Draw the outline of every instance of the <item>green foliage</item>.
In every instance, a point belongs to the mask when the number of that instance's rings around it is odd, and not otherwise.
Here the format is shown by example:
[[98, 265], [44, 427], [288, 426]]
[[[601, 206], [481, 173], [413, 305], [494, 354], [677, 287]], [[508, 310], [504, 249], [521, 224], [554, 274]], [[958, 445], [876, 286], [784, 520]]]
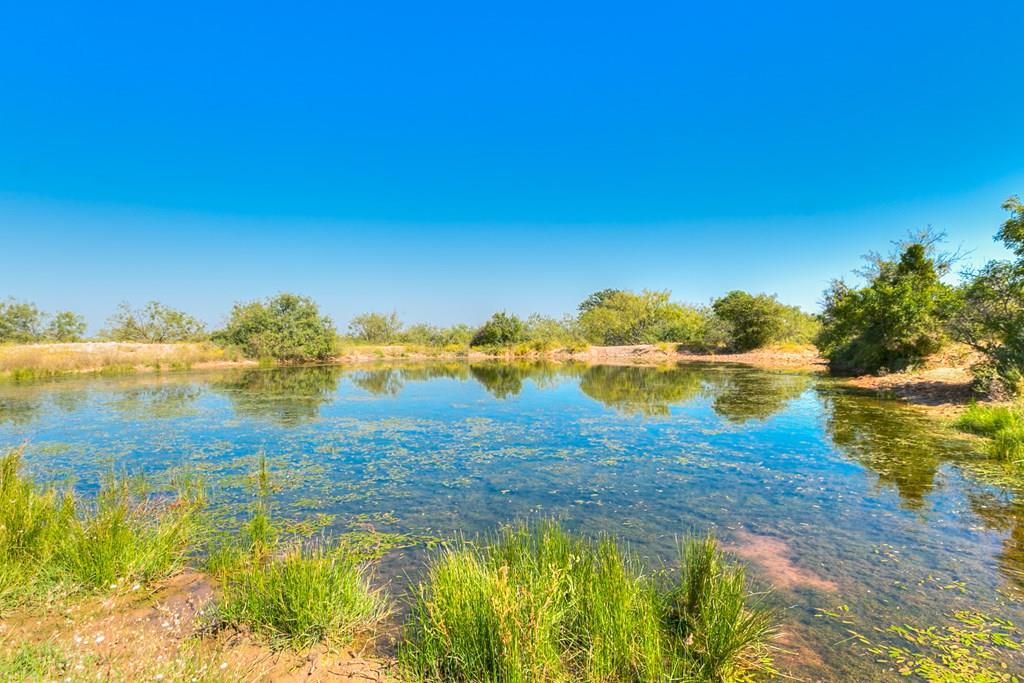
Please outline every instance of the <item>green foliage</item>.
[[682, 565], [680, 581], [670, 594], [670, 622], [674, 625], [675, 637], [686, 645], [693, 672], [699, 680], [716, 681], [736, 680], [746, 672], [771, 669], [764, 645], [773, 631], [773, 616], [755, 601], [755, 607], [748, 606], [745, 571], [743, 567], [727, 563], [712, 536], [688, 540], [682, 547]]
[[475, 331], [472, 327], [464, 324], [458, 324], [445, 328], [438, 327], [423, 323], [418, 323], [405, 328], [398, 339], [404, 343], [429, 347], [456, 349], [462, 349], [468, 347]]
[[507, 347], [525, 341], [525, 326], [522, 320], [515, 315], [502, 312], [497, 312], [475, 332], [470, 342], [470, 346], [477, 347]]
[[12, 298], [0, 303], [0, 342], [29, 343], [39, 341], [43, 336], [43, 313], [32, 303], [16, 301]]
[[297, 545], [272, 558], [261, 555], [223, 573], [223, 591], [218, 603], [218, 616], [225, 622], [236, 625], [246, 625], [277, 643], [306, 648], [320, 641], [338, 645], [348, 644], [356, 634], [373, 626], [385, 615], [386, 604], [382, 595], [371, 588], [366, 570], [347, 553], [329, 551], [318, 545], [308, 548]]
[[1010, 197], [1002, 207], [1011, 212], [1011, 216], [1004, 224], [996, 236], [1019, 258], [1015, 261], [991, 261], [979, 271], [972, 274], [960, 290], [962, 303], [952, 321], [951, 327], [956, 338], [968, 344], [985, 355], [987, 361], [976, 369], [980, 390], [995, 395], [1024, 393], [1024, 226], [1024, 208], [1017, 197]]
[[[607, 537], [596, 541], [570, 535], [552, 522], [504, 530], [487, 546], [464, 544], [446, 550], [430, 564], [427, 580], [418, 586], [412, 616], [399, 657], [408, 674], [419, 681], [600, 681], [731, 680], [769, 667], [767, 641], [771, 634], [771, 619], [760, 610], [748, 605], [741, 571], [724, 564], [712, 541], [688, 541], [683, 548], [685, 564], [679, 584], [665, 585], [644, 572], [638, 559]], [[712, 561], [692, 567], [699, 554], [692, 549], [694, 543], [713, 549]]]
[[126, 342], [163, 343], [203, 340], [206, 336], [205, 327], [201, 321], [183, 312], [166, 306], [156, 301], [150, 301], [142, 309], [134, 309], [126, 302], [120, 304], [116, 312], [108, 319], [106, 328], [101, 332], [101, 336], [113, 341]]
[[61, 675], [69, 669], [71, 660], [64, 651], [51, 643], [36, 643], [22, 642], [13, 650], [0, 655], [0, 679], [10, 681], [27, 681], [38, 682], [60, 680], [64, 677]]
[[584, 338], [591, 343], [606, 345], [626, 345], [666, 341], [690, 344], [703, 342], [706, 320], [704, 314], [698, 310], [670, 301], [670, 292], [644, 290], [639, 293], [617, 290], [603, 290], [592, 295], [580, 304], [579, 327]]
[[1018, 465], [1024, 464], [1024, 413], [1017, 409], [1005, 406], [984, 406], [972, 403], [957, 421], [957, 427], [964, 431], [984, 436], [990, 439], [990, 450], [995, 458]]
[[214, 336], [218, 341], [240, 348], [247, 356], [257, 358], [271, 358], [282, 361], [326, 360], [335, 352], [336, 334], [332, 320], [321, 315], [315, 302], [309, 298], [292, 294], [282, 293], [272, 298], [234, 306], [224, 329]]
[[395, 311], [387, 314], [375, 313], [367, 313], [356, 316], [349, 322], [349, 335], [358, 340], [374, 344], [388, 344], [397, 341], [402, 330], [403, 325]]
[[712, 308], [716, 316], [725, 322], [729, 328], [729, 346], [735, 351], [747, 351], [762, 347], [782, 338], [788, 322], [794, 320], [793, 312], [777, 301], [776, 297], [764, 294], [752, 295], [746, 292], [735, 290], [714, 301]]
[[44, 335], [47, 340], [63, 343], [76, 342], [81, 341], [85, 336], [87, 325], [84, 317], [71, 311], [59, 311], [53, 315], [47, 324]]
[[956, 301], [953, 290], [939, 279], [944, 262], [931, 254], [933, 242], [923, 237], [904, 246], [897, 259], [876, 259], [868, 274], [868, 285], [856, 290], [837, 280], [826, 293], [822, 324], [816, 343], [834, 371], [852, 373], [900, 370], [919, 363], [924, 357], [939, 350], [945, 338], [945, 324]]
[[21, 449], [13, 449], [0, 458], [0, 608], [32, 601], [51, 591], [106, 589], [150, 581], [172, 573], [182, 566], [190, 542], [194, 541], [200, 529], [198, 516], [204, 500], [195, 486], [183, 484], [175, 498], [155, 498], [146, 496], [124, 479], [111, 478], [103, 485], [93, 506], [77, 505], [70, 494], [41, 488], [21, 473]]
[[269, 638], [274, 644], [307, 647], [323, 641], [337, 646], [347, 644], [357, 634], [372, 627], [387, 614], [386, 596], [370, 587], [369, 575], [358, 554], [341, 545], [331, 550], [318, 543], [308, 547], [296, 542], [283, 550], [278, 546], [280, 538], [271, 520], [269, 496], [272, 489], [267, 460], [262, 454], [255, 475], [255, 501], [250, 519], [243, 530], [240, 542], [213, 548], [207, 566], [221, 579], [222, 593], [217, 602], [217, 616], [223, 622], [237, 626], [244, 625]]
[[526, 321], [524, 327], [524, 340], [536, 350], [547, 350], [559, 348], [575, 349], [585, 345], [574, 318], [567, 316], [561, 319], [554, 318], [533, 313]]

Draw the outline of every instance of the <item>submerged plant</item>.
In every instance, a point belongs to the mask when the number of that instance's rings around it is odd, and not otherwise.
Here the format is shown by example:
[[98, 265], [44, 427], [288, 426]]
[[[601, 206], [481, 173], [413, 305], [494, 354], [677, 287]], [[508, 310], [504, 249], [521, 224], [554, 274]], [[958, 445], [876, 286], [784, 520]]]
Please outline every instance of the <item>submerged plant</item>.
[[679, 584], [669, 586], [644, 572], [638, 559], [609, 538], [593, 540], [569, 534], [554, 522], [503, 530], [483, 548], [465, 543], [443, 551], [431, 564], [427, 578], [418, 588], [400, 660], [408, 673], [419, 680], [490, 681], [599, 681], [732, 680], [770, 666], [767, 643], [773, 629], [770, 615], [748, 604], [742, 571], [727, 565], [711, 539], [687, 541], [683, 547], [684, 566]]

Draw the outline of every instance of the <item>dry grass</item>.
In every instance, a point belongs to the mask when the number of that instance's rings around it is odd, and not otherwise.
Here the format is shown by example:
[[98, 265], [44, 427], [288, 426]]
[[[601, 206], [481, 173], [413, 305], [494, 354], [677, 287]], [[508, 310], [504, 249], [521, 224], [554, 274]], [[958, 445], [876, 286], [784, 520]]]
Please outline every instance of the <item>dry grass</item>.
[[0, 345], [0, 377], [22, 379], [88, 372], [129, 372], [149, 370], [186, 369], [196, 366], [213, 366], [245, 362], [239, 354], [206, 342], [161, 344], [114, 342], [83, 342], [16, 345]]

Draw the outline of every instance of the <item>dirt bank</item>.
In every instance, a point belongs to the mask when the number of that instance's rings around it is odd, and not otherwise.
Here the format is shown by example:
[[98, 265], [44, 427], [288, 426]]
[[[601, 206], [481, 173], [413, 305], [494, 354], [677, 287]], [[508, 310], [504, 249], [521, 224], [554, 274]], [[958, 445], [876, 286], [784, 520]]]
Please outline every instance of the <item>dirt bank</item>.
[[8, 613], [0, 624], [0, 650], [9, 653], [21, 647], [47, 653], [44, 680], [220, 680], [287, 683], [302, 681], [393, 681], [394, 660], [369, 655], [370, 644], [333, 649], [318, 647], [305, 652], [270, 648], [266, 643], [238, 630], [214, 631], [209, 615], [215, 590], [203, 574], [187, 571], [163, 582], [151, 590], [139, 589], [107, 598], [93, 598], [41, 614], [37, 611]]

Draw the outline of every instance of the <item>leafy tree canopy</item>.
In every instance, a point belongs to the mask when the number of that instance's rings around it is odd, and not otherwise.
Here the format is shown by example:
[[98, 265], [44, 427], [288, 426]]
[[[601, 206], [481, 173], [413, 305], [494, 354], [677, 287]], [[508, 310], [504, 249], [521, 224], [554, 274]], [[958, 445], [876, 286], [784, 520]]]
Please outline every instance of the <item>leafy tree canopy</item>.
[[330, 318], [320, 314], [317, 304], [310, 298], [288, 293], [283, 293], [269, 299], [235, 305], [223, 330], [216, 335], [216, 340], [239, 347], [248, 357], [271, 358], [288, 362], [327, 359], [334, 353], [336, 342], [336, 331]]

